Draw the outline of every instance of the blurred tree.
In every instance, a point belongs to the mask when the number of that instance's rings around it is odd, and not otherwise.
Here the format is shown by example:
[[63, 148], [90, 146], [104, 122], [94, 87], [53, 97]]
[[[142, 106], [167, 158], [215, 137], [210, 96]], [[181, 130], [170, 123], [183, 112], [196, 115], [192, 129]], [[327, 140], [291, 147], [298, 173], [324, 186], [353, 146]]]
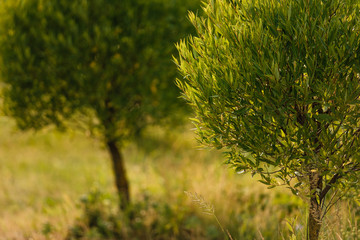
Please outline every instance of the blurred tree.
[[309, 199], [309, 208], [308, 231], [309, 239], [318, 239], [321, 227], [321, 221], [338, 196], [347, 191], [359, 181], [360, 159], [360, 83], [360, 15], [358, 1], [352, 0], [291, 0], [287, 1], [269, 0], [212, 0], [204, 6], [205, 17], [198, 17], [191, 13], [190, 18], [197, 31], [197, 35], [179, 43], [180, 59], [176, 61], [183, 76], [177, 83], [198, 115], [194, 120], [198, 128], [198, 133], [202, 142], [211, 146], [228, 149], [228, 163], [234, 166], [238, 172], [248, 172], [261, 176], [263, 183], [273, 187], [279, 185], [287, 185], [295, 194], [299, 194]]
[[130, 140], [139, 135], [142, 129], [149, 124], [158, 124], [184, 109], [177, 98], [179, 94], [174, 82], [177, 71], [171, 60], [171, 56], [176, 50], [174, 42], [185, 36], [192, 27], [186, 18], [187, 7], [194, 9], [198, 1], [162, 0], [78, 0], [74, 1], [62, 0], [18, 0], [4, 2], [2, 8], [0, 48], [1, 62], [1, 78], [7, 85], [5, 89], [5, 108], [8, 114], [16, 119], [18, 126], [22, 129], [38, 129], [54, 124], [58, 127], [64, 127], [69, 120], [86, 119], [81, 121], [83, 125], [103, 138], [110, 152], [118, 191], [122, 198], [122, 208], [129, 201], [130, 195], [121, 149], [125, 141]]

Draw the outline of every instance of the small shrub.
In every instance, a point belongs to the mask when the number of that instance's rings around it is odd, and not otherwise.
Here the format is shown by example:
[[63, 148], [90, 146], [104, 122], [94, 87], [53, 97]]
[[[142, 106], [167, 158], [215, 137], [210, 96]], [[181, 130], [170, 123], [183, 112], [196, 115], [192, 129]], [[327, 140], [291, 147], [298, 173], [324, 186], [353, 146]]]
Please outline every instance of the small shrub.
[[98, 190], [95, 190], [81, 198], [79, 206], [83, 212], [82, 216], [76, 220], [74, 224], [69, 230], [66, 240], [83, 239], [177, 239], [194, 239], [194, 235], [198, 239], [205, 239], [205, 234], [200, 229], [201, 221], [194, 210], [184, 204], [176, 204], [172, 205], [167, 203], [161, 202], [151, 198], [145, 193], [140, 200], [130, 204], [124, 211], [118, 211], [115, 198], [111, 194], [106, 194]]
[[[103, 239], [107, 240], [118, 239], [154, 239], [158, 240], [179, 239], [219, 240], [228, 239], [286, 239], [297, 231], [299, 224], [295, 225], [293, 232], [284, 227], [286, 223], [285, 215], [296, 216], [302, 207], [302, 202], [286, 193], [269, 194], [265, 192], [240, 192], [237, 200], [240, 207], [223, 213], [222, 209], [224, 201], [213, 206], [211, 201], [204, 200], [212, 207], [213, 214], [209, 214], [209, 208], [203, 209], [197, 204], [191, 204], [192, 198], [186, 198], [185, 194], [179, 193], [171, 199], [150, 195], [145, 192], [132, 203], [123, 211], [118, 211], [117, 199], [112, 195], [95, 189], [82, 197], [79, 204], [83, 214], [75, 222], [68, 232], [67, 240], [84, 239]], [[204, 214], [205, 209], [207, 214]]]

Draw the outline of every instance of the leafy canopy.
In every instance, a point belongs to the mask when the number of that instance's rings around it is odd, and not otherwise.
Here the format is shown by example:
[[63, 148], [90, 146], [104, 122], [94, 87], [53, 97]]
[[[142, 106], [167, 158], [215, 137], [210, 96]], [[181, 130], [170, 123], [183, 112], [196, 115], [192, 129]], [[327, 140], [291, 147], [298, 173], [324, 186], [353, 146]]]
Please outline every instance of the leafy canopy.
[[[320, 197], [327, 193], [331, 186], [355, 183], [358, 179], [358, 173], [360, 161], [360, 83], [360, 12], [357, 0], [290, 0], [286, 1], [270, 0], [213, 0], [204, 5], [205, 17], [199, 17], [192, 13], [189, 16], [198, 33], [177, 45], [181, 57], [176, 62], [184, 78], [178, 80], [178, 85], [196, 112], [194, 121], [198, 128], [198, 134], [202, 142], [211, 146], [228, 149], [228, 162], [241, 172], [245, 171], [260, 175], [263, 182], [271, 187], [281, 184], [287, 184], [296, 193], [305, 187], [309, 174], [316, 171], [326, 183]], [[299, 181], [291, 181], [294, 177]]]
[[196, 1], [177, 1], [153, 0], [149, 1], [141, 0], [134, 1], [130, 0], [78, 0], [74, 1], [60, 0], [51, 1], [43, 0], [19, 0], [4, 2], [1, 24], [0, 50], [2, 79], [7, 85], [5, 92], [7, 113], [15, 117], [20, 127], [25, 129], [32, 128], [38, 129], [50, 124], [61, 126], [76, 113], [83, 112], [85, 116], [96, 116], [86, 120], [88, 125], [93, 127], [109, 138], [119, 140], [129, 138], [144, 128], [146, 124], [157, 123], [165, 117], [171, 116], [173, 112], [183, 110], [177, 98], [178, 91], [173, 82], [176, 75], [176, 69], [171, 61], [171, 56], [176, 49], [173, 43], [185, 35], [190, 27], [184, 16], [188, 8], [195, 5]]

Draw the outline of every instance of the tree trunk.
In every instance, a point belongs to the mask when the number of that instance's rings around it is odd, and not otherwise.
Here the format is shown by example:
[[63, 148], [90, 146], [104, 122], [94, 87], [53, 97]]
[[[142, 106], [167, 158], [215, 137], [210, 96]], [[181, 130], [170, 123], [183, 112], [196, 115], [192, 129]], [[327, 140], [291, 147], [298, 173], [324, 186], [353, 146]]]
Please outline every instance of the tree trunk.
[[129, 186], [126, 174], [126, 170], [125, 170], [123, 158], [117, 146], [115, 141], [108, 141], [107, 144], [111, 157], [113, 166], [113, 170], [115, 179], [115, 182], [120, 199], [120, 208], [124, 210], [130, 201]]
[[309, 177], [310, 189], [310, 202], [309, 207], [308, 228], [308, 239], [311, 240], [318, 240], [319, 238], [321, 226], [322, 224], [321, 219], [322, 209], [321, 205], [321, 201], [319, 197], [320, 191], [322, 188], [322, 179], [317, 172], [311, 172]]

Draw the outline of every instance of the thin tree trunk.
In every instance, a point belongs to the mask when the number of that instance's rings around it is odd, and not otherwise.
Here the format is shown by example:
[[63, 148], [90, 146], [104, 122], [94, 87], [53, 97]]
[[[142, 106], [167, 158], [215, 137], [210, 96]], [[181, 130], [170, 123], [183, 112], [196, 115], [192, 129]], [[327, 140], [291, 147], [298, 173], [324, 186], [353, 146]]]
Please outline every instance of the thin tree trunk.
[[322, 223], [321, 220], [322, 209], [321, 205], [321, 201], [319, 197], [320, 191], [322, 188], [322, 179], [317, 172], [311, 172], [309, 177], [310, 187], [310, 202], [309, 207], [308, 228], [308, 239], [311, 240], [318, 240], [319, 238]]
[[126, 208], [126, 207], [130, 201], [129, 185], [128, 182], [126, 174], [126, 170], [125, 170], [123, 158], [117, 146], [115, 141], [108, 141], [107, 143], [108, 149], [110, 153], [112, 161], [115, 180], [115, 182], [120, 199], [120, 208], [122, 209]]

